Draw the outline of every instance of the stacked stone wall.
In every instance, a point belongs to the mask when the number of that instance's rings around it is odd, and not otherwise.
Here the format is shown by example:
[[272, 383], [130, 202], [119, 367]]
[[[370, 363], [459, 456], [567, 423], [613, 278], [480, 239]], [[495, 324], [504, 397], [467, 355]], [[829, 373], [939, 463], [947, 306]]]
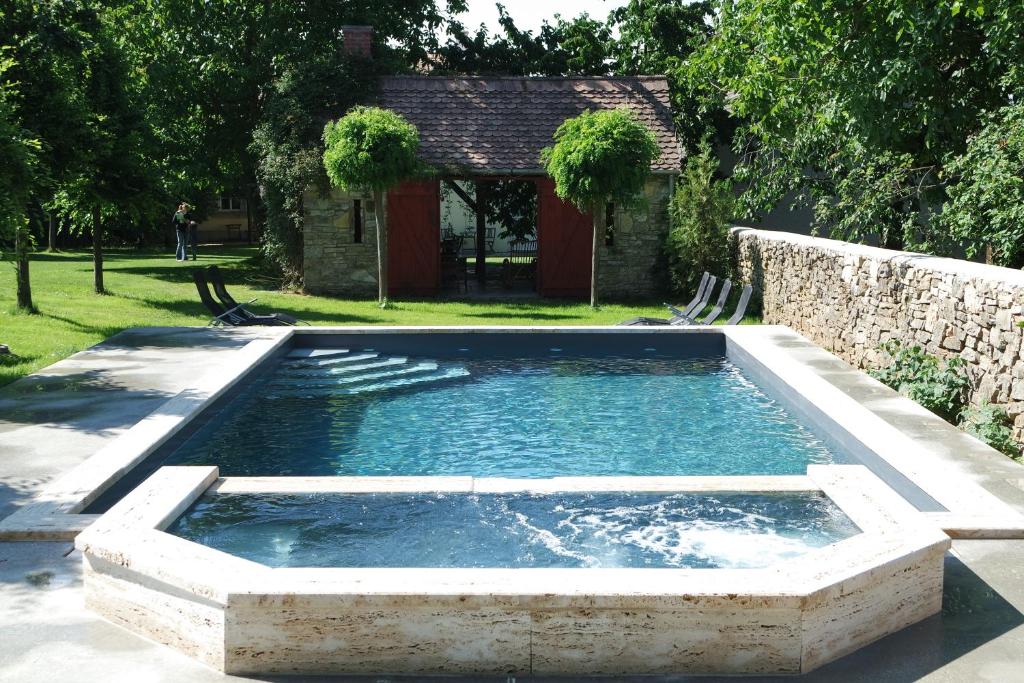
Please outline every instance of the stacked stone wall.
[[888, 250], [787, 233], [738, 228], [732, 231], [740, 279], [753, 284], [762, 301], [764, 323], [787, 325], [859, 368], [877, 368], [889, 361], [879, 346], [892, 338], [908, 345], [917, 345], [939, 357], [959, 356], [965, 361], [971, 382], [971, 403], [986, 401], [1002, 405], [1015, 423], [1017, 440], [1024, 438], [1024, 361], [1022, 357], [1022, 331], [1017, 325], [1024, 307], [1024, 272], [965, 261]]
[[[313, 294], [357, 296], [375, 296], [377, 292], [376, 226], [372, 200], [369, 196], [333, 190], [326, 196], [314, 191], [307, 192], [304, 197], [304, 289]], [[361, 200], [363, 225], [361, 242], [355, 242], [353, 215], [354, 200]]]
[[670, 176], [660, 175], [651, 177], [645, 185], [644, 200], [637, 206], [625, 208], [616, 205], [614, 217], [614, 238], [612, 246], [599, 241], [598, 284], [599, 294], [603, 297], [614, 299], [626, 299], [651, 296], [659, 292], [663, 285], [659, 271], [659, 264], [666, 235], [669, 228], [668, 206], [671, 187]]

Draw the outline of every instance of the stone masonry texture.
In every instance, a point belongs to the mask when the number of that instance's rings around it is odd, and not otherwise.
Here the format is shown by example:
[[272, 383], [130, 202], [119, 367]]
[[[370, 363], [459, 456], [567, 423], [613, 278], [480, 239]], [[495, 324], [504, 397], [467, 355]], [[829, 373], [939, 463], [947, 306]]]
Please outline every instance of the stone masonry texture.
[[[314, 294], [363, 297], [374, 297], [377, 292], [376, 232], [372, 199], [368, 196], [332, 190], [327, 196], [311, 189], [304, 196], [304, 285], [307, 292]], [[631, 299], [654, 295], [659, 289], [657, 266], [669, 223], [668, 209], [671, 181], [668, 175], [654, 175], [646, 182], [643, 198], [635, 206], [615, 208], [613, 245], [600, 244], [599, 249], [598, 285], [600, 296], [613, 299]], [[355, 199], [361, 200], [363, 231], [361, 243], [354, 242], [353, 209]]]
[[965, 261], [883, 249], [788, 233], [736, 228], [732, 232], [740, 280], [751, 283], [761, 296], [764, 323], [787, 325], [857, 367], [868, 369], [884, 366], [889, 359], [879, 346], [890, 339], [921, 347], [929, 353], [944, 358], [959, 356], [965, 361], [971, 384], [971, 404], [987, 401], [1003, 406], [1015, 424], [1016, 440], [1024, 441], [1024, 361], [1022, 357], [1022, 330], [1017, 324], [1024, 309], [1024, 272]]

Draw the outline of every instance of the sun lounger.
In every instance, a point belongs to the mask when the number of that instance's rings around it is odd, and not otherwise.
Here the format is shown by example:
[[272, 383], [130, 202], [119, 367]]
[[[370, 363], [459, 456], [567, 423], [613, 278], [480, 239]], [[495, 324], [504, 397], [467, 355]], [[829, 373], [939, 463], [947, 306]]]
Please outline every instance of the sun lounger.
[[237, 315], [250, 321], [249, 324], [260, 325], [295, 325], [299, 323], [297, 319], [284, 313], [276, 312], [265, 315], [255, 315], [244, 307], [251, 304], [258, 299], [253, 299], [243, 305], [234, 300], [227, 290], [221, 273], [217, 265], [212, 265], [207, 268], [207, 278], [217, 296], [226, 309], [235, 311]]
[[620, 326], [685, 324], [689, 317], [701, 311], [706, 306], [717, 279], [705, 271], [702, 277], [695, 296], [684, 309], [678, 309], [668, 304], [664, 304], [673, 314], [673, 318], [665, 319], [645, 317], [638, 317], [619, 323]]

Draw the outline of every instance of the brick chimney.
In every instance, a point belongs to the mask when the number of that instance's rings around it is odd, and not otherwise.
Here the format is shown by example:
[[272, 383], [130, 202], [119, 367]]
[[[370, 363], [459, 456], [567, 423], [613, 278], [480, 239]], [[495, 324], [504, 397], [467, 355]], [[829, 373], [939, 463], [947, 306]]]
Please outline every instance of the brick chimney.
[[360, 25], [342, 26], [343, 48], [346, 53], [368, 59], [372, 59], [372, 45], [373, 27]]

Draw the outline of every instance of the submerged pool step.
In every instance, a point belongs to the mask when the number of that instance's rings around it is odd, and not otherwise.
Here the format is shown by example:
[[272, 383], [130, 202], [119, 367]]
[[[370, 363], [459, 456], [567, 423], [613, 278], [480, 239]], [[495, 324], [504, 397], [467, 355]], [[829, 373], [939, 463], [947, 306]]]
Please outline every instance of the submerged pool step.
[[321, 359], [343, 355], [349, 353], [349, 349], [340, 349], [302, 348], [292, 349], [286, 356], [290, 359]]
[[341, 389], [340, 394], [355, 394], [384, 391], [391, 389], [401, 388], [413, 385], [436, 382], [469, 376], [469, 371], [461, 367], [446, 369], [436, 373], [392, 380]]
[[324, 367], [306, 365], [294, 368], [290, 368], [276, 378], [275, 382], [308, 381], [329, 383], [333, 381], [335, 377], [363, 371], [386, 367], [401, 366], [409, 361], [404, 357], [395, 357], [381, 360], [371, 360], [367, 362], [361, 362]]
[[469, 376], [469, 371], [462, 367], [452, 367], [442, 368], [438, 362], [431, 360], [421, 360], [410, 362], [407, 357], [391, 357], [379, 358], [379, 354], [371, 352], [356, 352], [343, 357], [326, 359], [310, 365], [307, 361], [283, 371], [266, 385], [265, 399], [314, 398], [375, 392]]

